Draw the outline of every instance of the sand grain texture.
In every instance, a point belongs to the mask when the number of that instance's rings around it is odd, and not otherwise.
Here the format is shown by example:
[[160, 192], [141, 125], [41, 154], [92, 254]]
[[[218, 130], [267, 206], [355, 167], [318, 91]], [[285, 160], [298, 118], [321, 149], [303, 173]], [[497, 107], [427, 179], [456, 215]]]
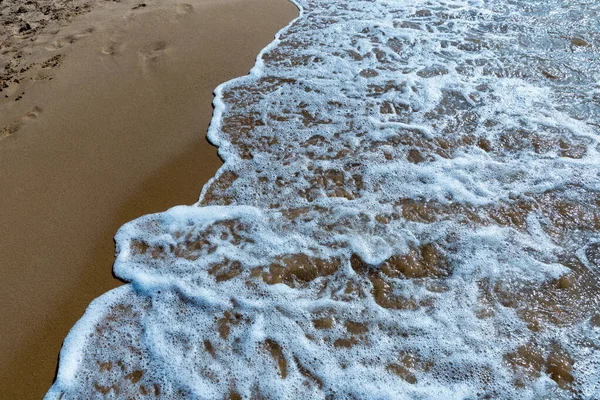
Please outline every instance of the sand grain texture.
[[[270, 42], [277, 31], [298, 14], [295, 6], [283, 0], [194, 0], [184, 4], [169, 0], [158, 2], [39, 2], [18, 12], [19, 2], [4, 2], [0, 15], [5, 24], [0, 32], [0, 87], [0, 223], [3, 235], [0, 245], [0, 308], [3, 322], [0, 332], [4, 344], [0, 349], [0, 398], [41, 398], [52, 382], [61, 341], [92, 299], [120, 284], [110, 274], [114, 249], [113, 236], [120, 225], [141, 215], [195, 202], [203, 185], [221, 165], [215, 149], [203, 139], [212, 113], [212, 90], [220, 83], [248, 72], [260, 50]], [[64, 8], [47, 15], [40, 11], [44, 6]]]

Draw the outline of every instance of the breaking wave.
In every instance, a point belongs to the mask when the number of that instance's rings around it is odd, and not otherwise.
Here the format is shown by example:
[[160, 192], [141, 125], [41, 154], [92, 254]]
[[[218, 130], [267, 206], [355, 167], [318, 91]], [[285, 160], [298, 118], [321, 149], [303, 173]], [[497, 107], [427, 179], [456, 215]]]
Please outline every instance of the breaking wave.
[[297, 0], [301, 13], [259, 56], [251, 73], [216, 88], [215, 112], [208, 136], [226, 163], [204, 188], [198, 203], [143, 217], [122, 227], [116, 236], [118, 256], [113, 271], [128, 284], [95, 300], [64, 342], [57, 379], [47, 399], [109, 398], [298, 399], [600, 398], [600, 194], [600, 7], [596, 0]]

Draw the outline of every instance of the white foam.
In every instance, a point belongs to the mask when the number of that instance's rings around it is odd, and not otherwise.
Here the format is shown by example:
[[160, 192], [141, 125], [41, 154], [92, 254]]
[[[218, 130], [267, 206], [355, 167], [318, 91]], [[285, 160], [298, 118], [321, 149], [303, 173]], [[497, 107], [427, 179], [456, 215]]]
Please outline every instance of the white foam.
[[[46, 398], [154, 396], [160, 398], [222, 399], [235, 392], [244, 398], [362, 398], [393, 399], [504, 398], [598, 398], [599, 336], [591, 316], [598, 304], [598, 275], [588, 250], [600, 240], [595, 223], [600, 177], [598, 157], [597, 45], [600, 35], [594, 20], [573, 16], [600, 12], [591, 0], [568, 5], [558, 1], [375, 0], [353, 1], [298, 0], [300, 15], [261, 52], [249, 75], [223, 84], [215, 90], [215, 109], [208, 136], [226, 163], [203, 189], [198, 205], [177, 207], [130, 222], [118, 230], [115, 275], [131, 283], [96, 300], [65, 340], [57, 380]], [[587, 36], [592, 46], [573, 51], [567, 38]], [[537, 352], [530, 360], [515, 361], [529, 346]], [[571, 291], [569, 275], [581, 278]]]

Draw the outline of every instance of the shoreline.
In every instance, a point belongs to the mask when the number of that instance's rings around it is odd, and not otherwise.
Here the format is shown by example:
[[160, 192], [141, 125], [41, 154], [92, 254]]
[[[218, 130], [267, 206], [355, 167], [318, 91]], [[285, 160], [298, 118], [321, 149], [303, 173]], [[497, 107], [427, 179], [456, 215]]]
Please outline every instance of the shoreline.
[[[53, 379], [62, 340], [92, 300], [120, 283], [110, 275], [115, 248], [112, 238], [121, 225], [139, 216], [196, 201], [205, 182], [212, 177], [221, 164], [216, 149], [204, 139], [211, 115], [212, 92], [218, 84], [249, 72], [260, 50], [271, 42], [275, 33], [298, 14], [296, 7], [285, 0], [229, 0], [222, 2], [202, 0], [187, 4], [146, 2], [142, 8], [135, 2], [103, 4], [76, 18], [40, 43], [50, 57], [61, 53], [60, 63], [44, 72], [49, 79], [29, 81], [22, 99], [1, 102], [0, 125], [19, 127], [0, 141], [0, 166], [3, 170], [0, 186], [10, 188], [0, 196], [3, 203], [0, 218], [10, 230], [0, 249], [0, 264], [9, 266], [2, 269], [3, 291], [1, 302], [4, 321], [11, 321], [1, 330], [4, 339], [2, 375], [7, 397], [38, 398], [48, 390]], [[48, 43], [65, 43], [74, 38], [67, 48], [48, 50]]]

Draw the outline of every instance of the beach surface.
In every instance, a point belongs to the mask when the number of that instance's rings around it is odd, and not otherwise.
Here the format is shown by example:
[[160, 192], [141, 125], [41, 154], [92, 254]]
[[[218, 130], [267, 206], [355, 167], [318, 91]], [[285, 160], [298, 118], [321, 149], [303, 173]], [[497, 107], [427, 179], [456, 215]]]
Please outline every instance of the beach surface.
[[3, 40], [0, 44], [0, 68], [5, 69], [0, 81], [0, 223], [3, 235], [0, 244], [0, 307], [1, 317], [0, 378], [2, 398], [36, 399], [42, 397], [53, 381], [62, 340], [93, 299], [121, 283], [110, 275], [114, 256], [113, 235], [122, 224], [145, 214], [162, 211], [175, 205], [195, 203], [203, 186], [221, 165], [215, 149], [204, 138], [212, 113], [212, 90], [222, 82], [247, 73], [259, 51], [271, 41], [275, 33], [298, 14], [296, 7], [284, 0], [190, 0], [187, 4], [169, 1], [78, 2], [38, 2], [29, 10], [14, 2], [2, 4]]

